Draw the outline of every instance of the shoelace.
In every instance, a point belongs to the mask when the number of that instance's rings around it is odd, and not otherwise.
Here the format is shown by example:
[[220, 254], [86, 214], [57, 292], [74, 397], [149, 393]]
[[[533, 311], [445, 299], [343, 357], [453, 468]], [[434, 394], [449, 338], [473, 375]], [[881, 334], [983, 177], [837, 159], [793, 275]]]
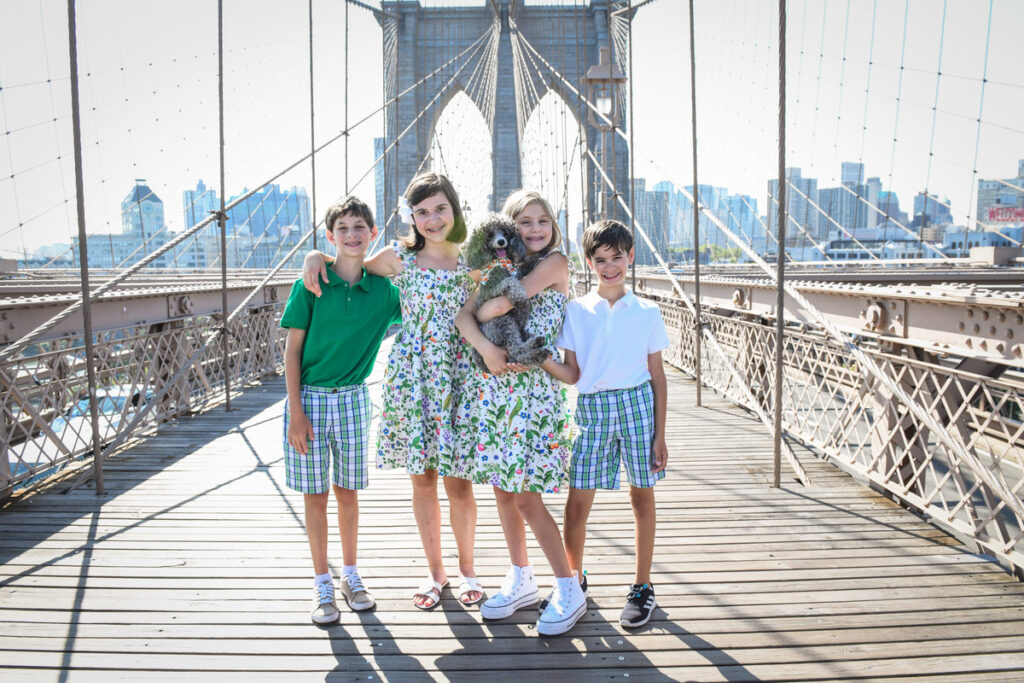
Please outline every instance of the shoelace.
[[334, 598], [334, 587], [332, 583], [328, 582], [318, 582], [316, 585], [317, 596], [318, 600], [321, 604], [328, 602], [333, 602]]
[[627, 596], [627, 600], [631, 600], [638, 599], [642, 596], [642, 592], [645, 587], [647, 587], [647, 583], [643, 585], [632, 589]]
[[353, 593], [357, 593], [361, 591], [366, 591], [360, 576], [354, 573], [346, 574], [346, 581]]

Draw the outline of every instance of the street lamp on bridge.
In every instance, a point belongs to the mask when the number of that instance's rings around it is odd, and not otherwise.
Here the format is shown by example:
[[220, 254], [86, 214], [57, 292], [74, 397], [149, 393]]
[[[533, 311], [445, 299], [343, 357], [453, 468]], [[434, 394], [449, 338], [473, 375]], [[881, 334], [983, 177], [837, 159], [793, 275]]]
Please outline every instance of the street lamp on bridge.
[[[613, 205], [617, 194], [617, 187], [615, 149], [615, 130], [620, 120], [619, 110], [616, 104], [618, 87], [627, 81], [626, 75], [619, 66], [611, 61], [609, 47], [600, 47], [599, 52], [599, 64], [590, 66], [581, 82], [585, 85], [587, 100], [594, 105], [593, 109], [588, 108], [588, 121], [601, 131], [600, 144], [600, 166], [611, 180], [611, 189], [607, 192], [595, 192], [596, 196], [601, 197], [600, 213], [607, 218], [609, 214], [609, 204]], [[594, 180], [600, 188], [602, 180], [598, 178]]]

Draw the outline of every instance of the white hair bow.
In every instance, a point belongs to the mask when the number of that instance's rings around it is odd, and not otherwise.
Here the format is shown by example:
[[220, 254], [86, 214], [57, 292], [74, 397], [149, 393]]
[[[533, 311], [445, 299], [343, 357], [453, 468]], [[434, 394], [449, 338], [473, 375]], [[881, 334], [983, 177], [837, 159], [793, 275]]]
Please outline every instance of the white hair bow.
[[403, 196], [399, 196], [398, 211], [402, 222], [410, 226], [414, 224], [412, 208], [409, 205], [407, 199]]

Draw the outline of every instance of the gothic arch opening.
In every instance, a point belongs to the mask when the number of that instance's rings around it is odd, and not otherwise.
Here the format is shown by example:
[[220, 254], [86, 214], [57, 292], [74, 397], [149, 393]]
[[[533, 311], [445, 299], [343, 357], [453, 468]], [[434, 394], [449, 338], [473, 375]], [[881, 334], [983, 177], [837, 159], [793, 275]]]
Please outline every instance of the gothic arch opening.
[[528, 117], [521, 139], [521, 151], [522, 187], [538, 190], [549, 202], [566, 239], [572, 241], [572, 251], [577, 252], [583, 227], [583, 177], [581, 173], [581, 145], [578, 121], [570, 104], [556, 91], [548, 90]]
[[460, 90], [447, 102], [436, 120], [431, 141], [427, 166], [431, 170], [446, 175], [452, 182], [458, 192], [469, 221], [489, 210], [493, 184], [492, 173], [492, 138], [485, 119], [477, 107], [465, 92]]

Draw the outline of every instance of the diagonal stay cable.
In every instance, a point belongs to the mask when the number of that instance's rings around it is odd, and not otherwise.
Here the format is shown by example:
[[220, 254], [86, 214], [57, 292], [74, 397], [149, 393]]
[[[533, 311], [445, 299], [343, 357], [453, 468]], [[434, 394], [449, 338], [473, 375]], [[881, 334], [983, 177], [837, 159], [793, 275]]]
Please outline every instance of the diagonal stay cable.
[[[588, 154], [594, 163], [594, 167], [619, 203], [636, 226], [637, 232], [643, 239], [663, 270], [669, 278], [674, 289], [685, 304], [690, 313], [696, 317], [697, 311], [695, 302], [683, 288], [644, 229], [632, 214], [628, 204], [616, 190], [611, 180], [592, 151], [588, 150]], [[703, 338], [728, 371], [732, 379], [743, 394], [750, 407], [769, 431], [774, 431], [774, 424], [760, 403], [753, 395], [748, 384], [716, 338], [706, 326], [701, 326], [700, 331]], [[796, 456], [787, 444], [783, 443], [784, 455], [799, 479], [807, 485], [813, 485]]]
[[[180, 234], [154, 251], [126, 270], [105, 282], [88, 294], [88, 301], [92, 302], [160, 257], [217, 220], [217, 214], [213, 214]], [[45, 333], [79, 311], [83, 306], [84, 298], [70, 305], [65, 309], [9, 345], [0, 350], [0, 362], [7, 362], [18, 352], [41, 337]], [[224, 207], [226, 213], [255, 194], [262, 189], [308, 160], [312, 155], [345, 136], [354, 128], [369, 119], [391, 103], [389, 101], [342, 132], [303, 156], [250, 191], [244, 193]], [[483, 35], [449, 62], [453, 62], [480, 45], [490, 32], [489, 28]], [[416, 87], [417, 83], [395, 96], [392, 101]], [[425, 80], [445, 67], [446, 63], [420, 81]], [[372, 167], [363, 177], [373, 171]]]
[[[874, 360], [830, 322], [826, 316], [819, 310], [791, 283], [787, 282], [783, 285], [787, 294], [838, 344], [854, 357], [857, 367], [872, 376], [890, 392], [921, 422], [930, 430], [948, 451], [956, 456], [992, 490], [999, 494], [1003, 501], [1020, 519], [1024, 519], [1024, 504], [1006, 485], [992, 474], [975, 455], [969, 452], [963, 443], [953, 438], [924, 407], [917, 403], [895, 380], [884, 373]], [[728, 237], [734, 242], [775, 282], [776, 275], [770, 266], [752, 249], [746, 245], [721, 221], [711, 211], [704, 211], [705, 215]], [[689, 193], [680, 184], [672, 181], [679, 190], [689, 197]], [[663, 173], [662, 169], [655, 164], [656, 169]]]

